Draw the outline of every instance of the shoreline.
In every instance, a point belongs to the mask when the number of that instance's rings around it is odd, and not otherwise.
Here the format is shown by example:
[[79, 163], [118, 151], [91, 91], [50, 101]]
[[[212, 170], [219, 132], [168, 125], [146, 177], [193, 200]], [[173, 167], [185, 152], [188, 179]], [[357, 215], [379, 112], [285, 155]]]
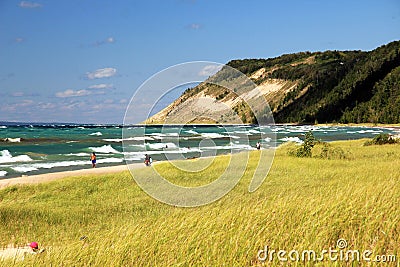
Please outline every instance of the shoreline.
[[[112, 166], [92, 168], [81, 169], [69, 171], [65, 171], [48, 173], [42, 174], [10, 178], [2, 179], [0, 181], [0, 190], [7, 187], [15, 185], [36, 184], [53, 181], [67, 177], [89, 175], [94, 175], [92, 174], [99, 175], [106, 174], [117, 173], [125, 171], [129, 171], [128, 166], [125, 164], [122, 165]], [[143, 163], [136, 163], [129, 165], [135, 167], [133, 168], [138, 168], [145, 167]]]
[[[83, 167], [82, 169], [68, 170], [62, 170], [54, 172], [36, 174], [28, 175], [23, 175], [18, 177], [14, 177], [6, 178], [1, 177], [0, 182], [0, 189], [10, 186], [16, 185], [31, 184], [36, 184], [49, 181], [57, 180], [63, 178], [72, 176], [91, 175], [99, 175], [104, 174], [115, 173], [129, 170], [126, 164], [123, 163], [119, 165], [99, 167], [95, 168], [91, 168]], [[400, 124], [377, 124], [373, 125], [369, 124], [345, 124], [333, 123], [331, 124], [302, 124], [304, 125], [320, 127], [326, 126], [351, 127], [360, 127], [383, 128], [389, 128], [396, 129], [398, 132], [400, 129]], [[137, 163], [133, 163], [129, 166], [133, 166], [136, 168], [145, 167], [141, 161]], [[277, 125], [283, 125], [287, 126], [292, 124], [274, 124]], [[280, 146], [278, 145], [275, 149]]]
[[[38, 184], [57, 180], [68, 177], [80, 176], [93, 175], [99, 175], [117, 173], [129, 171], [128, 165], [129, 164], [123, 164], [121, 165], [111, 166], [91, 168], [80, 169], [67, 171], [63, 171], [47, 173], [33, 175], [29, 175], [18, 177], [0, 179], [0, 190], [10, 186], [17, 185], [27, 185]], [[131, 163], [129, 166], [134, 169], [147, 168], [143, 163]], [[160, 163], [165, 161], [153, 161], [152, 165]], [[186, 160], [199, 159], [197, 158], [190, 158]], [[225, 155], [226, 154], [222, 154], [218, 156]], [[209, 158], [207, 157], [201, 157], [204, 158]]]

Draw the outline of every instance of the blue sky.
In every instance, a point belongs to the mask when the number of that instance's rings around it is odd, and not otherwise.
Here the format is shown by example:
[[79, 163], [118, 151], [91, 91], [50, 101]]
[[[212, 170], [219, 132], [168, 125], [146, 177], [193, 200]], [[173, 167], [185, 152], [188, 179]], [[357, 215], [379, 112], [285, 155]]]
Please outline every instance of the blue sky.
[[321, 0], [243, 1], [179, 0], [151, 1], [134, 1], [82, 0], [76, 1], [54, 0], [37, 0], [31, 1], [1, 0], [0, 8], [0, 121], [104, 123], [121, 123], [127, 106], [136, 89], [152, 75], [172, 65], [192, 61], [209, 61], [225, 63], [232, 59], [251, 58], [267, 58], [300, 51], [349, 50], [370, 50], [394, 40], [400, 40], [400, 0], [349, 0], [325, 1]]

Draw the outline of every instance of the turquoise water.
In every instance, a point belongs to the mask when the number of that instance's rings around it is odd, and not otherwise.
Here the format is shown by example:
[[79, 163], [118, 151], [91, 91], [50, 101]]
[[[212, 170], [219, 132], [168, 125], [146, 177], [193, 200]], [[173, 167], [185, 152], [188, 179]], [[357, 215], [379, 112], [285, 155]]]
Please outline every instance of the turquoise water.
[[115, 125], [18, 125], [1, 125], [0, 130], [0, 178], [5, 178], [76, 169], [91, 168], [90, 153], [96, 151], [99, 167], [124, 164], [125, 159], [134, 162], [143, 162], [144, 154], [150, 154], [155, 161], [160, 160], [179, 158], [189, 158], [242, 151], [254, 149], [256, 143], [260, 141], [263, 149], [274, 148], [280, 144], [287, 141], [301, 142], [305, 133], [311, 130], [317, 138], [323, 141], [346, 140], [365, 138], [371, 138], [378, 133], [396, 133], [397, 130], [388, 128], [352, 127], [291, 126], [285, 125], [263, 126], [184, 126], [152, 127], [135, 126], [125, 127], [122, 135], [123, 126]]

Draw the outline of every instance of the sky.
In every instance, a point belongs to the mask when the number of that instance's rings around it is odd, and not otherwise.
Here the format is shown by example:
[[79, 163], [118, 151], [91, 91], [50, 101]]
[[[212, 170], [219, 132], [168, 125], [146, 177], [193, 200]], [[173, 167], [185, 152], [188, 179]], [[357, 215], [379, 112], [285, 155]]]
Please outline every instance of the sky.
[[36, 0], [30, 1], [0, 0], [0, 121], [95, 123], [122, 123], [126, 109], [136, 90], [154, 74], [174, 65], [194, 61], [210, 61], [224, 64], [233, 59], [254, 58], [269, 58], [302, 51], [351, 50], [370, 50], [400, 38], [400, 0], [283, 0], [279, 1], [171, 0], [158, 1], [114, 0]]

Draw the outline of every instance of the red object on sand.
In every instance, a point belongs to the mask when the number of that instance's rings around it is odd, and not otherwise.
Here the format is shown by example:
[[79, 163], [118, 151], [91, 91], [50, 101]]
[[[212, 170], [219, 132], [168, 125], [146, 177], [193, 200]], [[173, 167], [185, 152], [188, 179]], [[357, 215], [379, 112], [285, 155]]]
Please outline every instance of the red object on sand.
[[38, 249], [38, 243], [36, 242], [32, 242], [28, 245], [33, 249]]

